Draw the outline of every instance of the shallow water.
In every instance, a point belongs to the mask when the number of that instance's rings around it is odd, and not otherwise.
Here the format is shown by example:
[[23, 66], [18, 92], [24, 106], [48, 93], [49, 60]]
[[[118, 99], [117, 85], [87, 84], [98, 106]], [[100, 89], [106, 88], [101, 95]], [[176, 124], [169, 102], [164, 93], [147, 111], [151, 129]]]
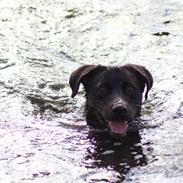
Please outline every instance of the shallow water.
[[[78, 1], [52, 0], [25, 1], [1, 0], [0, 5], [0, 96], [1, 100], [0, 111], [0, 182], [22, 183], [51, 182], [91, 182], [156, 182], [168, 182], [179, 183], [183, 181], [183, 91], [183, 14], [182, 10], [183, 4], [182, 0], [140, 0], [134, 1], [116, 0], [96, 1], [82, 0]], [[154, 85], [146, 102], [145, 100], [142, 115], [142, 121], [148, 122], [148, 128], [140, 130], [139, 134], [134, 134], [118, 141], [103, 134], [94, 133], [87, 127], [83, 114], [84, 99], [82, 91], [74, 100], [70, 98], [71, 92], [68, 85], [68, 79], [71, 72], [82, 64], [92, 64], [121, 65], [126, 63], [134, 63], [143, 65], [150, 70], [154, 78]]]

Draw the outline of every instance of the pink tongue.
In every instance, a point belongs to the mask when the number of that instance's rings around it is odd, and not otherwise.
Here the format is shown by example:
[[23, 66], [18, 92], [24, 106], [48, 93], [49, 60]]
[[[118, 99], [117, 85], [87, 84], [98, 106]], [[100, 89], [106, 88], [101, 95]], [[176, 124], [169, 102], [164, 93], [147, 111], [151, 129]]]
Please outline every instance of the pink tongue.
[[128, 126], [127, 122], [125, 121], [121, 122], [109, 121], [108, 123], [110, 128], [113, 133], [124, 134], [127, 132]]

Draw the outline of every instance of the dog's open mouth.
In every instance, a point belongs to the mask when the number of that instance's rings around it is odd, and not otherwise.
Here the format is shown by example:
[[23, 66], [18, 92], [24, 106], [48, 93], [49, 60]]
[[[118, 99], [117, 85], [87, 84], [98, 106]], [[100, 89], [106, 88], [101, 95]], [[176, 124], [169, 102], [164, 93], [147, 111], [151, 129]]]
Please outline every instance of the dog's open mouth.
[[115, 121], [109, 121], [108, 124], [110, 128], [113, 133], [118, 134], [125, 135], [127, 133], [128, 127], [127, 121], [119, 121], [121, 122]]

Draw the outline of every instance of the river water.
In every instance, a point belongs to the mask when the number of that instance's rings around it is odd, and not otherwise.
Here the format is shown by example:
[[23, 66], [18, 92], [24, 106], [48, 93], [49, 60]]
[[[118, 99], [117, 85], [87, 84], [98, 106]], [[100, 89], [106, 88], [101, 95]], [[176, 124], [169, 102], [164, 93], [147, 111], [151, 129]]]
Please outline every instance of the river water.
[[[177, 0], [77, 0], [25, 0], [0, 0], [0, 102], [0, 152], [0, 183], [70, 183], [121, 182], [150, 183], [158, 182], [165, 183], [178, 183], [183, 182], [183, 57], [183, 0]], [[75, 99], [70, 99], [71, 91], [68, 84], [68, 80], [71, 72], [78, 67], [84, 64], [122, 65], [126, 63], [134, 63], [143, 65], [151, 71], [154, 79], [154, 84], [148, 99], [144, 104], [142, 114], [142, 120], [148, 124], [148, 128], [140, 130], [138, 134], [134, 134], [119, 141], [106, 136], [93, 134], [86, 124], [83, 112], [85, 100], [81, 91]]]

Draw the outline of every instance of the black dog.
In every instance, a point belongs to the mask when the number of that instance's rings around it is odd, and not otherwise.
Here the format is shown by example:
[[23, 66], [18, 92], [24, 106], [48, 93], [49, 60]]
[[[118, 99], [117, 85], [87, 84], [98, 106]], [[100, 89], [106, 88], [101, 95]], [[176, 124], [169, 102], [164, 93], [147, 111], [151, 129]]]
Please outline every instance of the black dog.
[[82, 83], [84, 87], [86, 94], [86, 116], [87, 124], [95, 128], [105, 128], [109, 129], [114, 133], [125, 135], [128, 130], [130, 123], [133, 123], [133, 118], [140, 116], [141, 107], [142, 103], [142, 95], [146, 84], [145, 100], [147, 99], [149, 90], [151, 89], [153, 83], [153, 79], [149, 71], [145, 67], [138, 65], [128, 64], [121, 67], [110, 67], [99, 65], [85, 65], [79, 68], [72, 73], [70, 79], [69, 83], [72, 90], [72, 98], [78, 93], [80, 83]]

